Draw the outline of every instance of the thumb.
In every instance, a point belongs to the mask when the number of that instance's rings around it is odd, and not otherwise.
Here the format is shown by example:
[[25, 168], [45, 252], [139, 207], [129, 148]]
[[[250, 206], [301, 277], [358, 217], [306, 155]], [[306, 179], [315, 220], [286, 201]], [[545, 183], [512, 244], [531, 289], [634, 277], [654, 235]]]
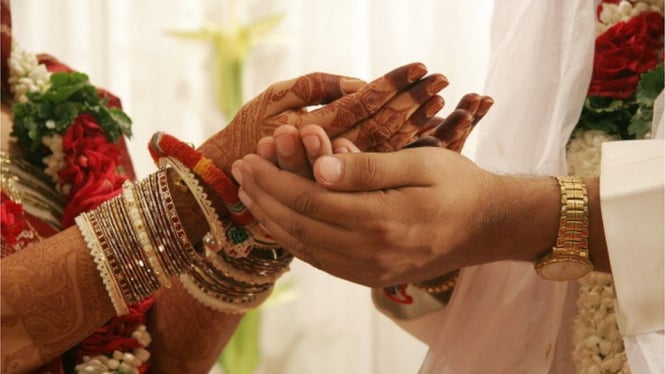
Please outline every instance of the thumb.
[[435, 152], [441, 151], [437, 148], [417, 148], [388, 153], [346, 153], [318, 157], [313, 166], [314, 176], [318, 183], [329, 189], [343, 191], [352, 191], [359, 192], [402, 187], [407, 186], [420, 186], [432, 184], [433, 169], [430, 160]]

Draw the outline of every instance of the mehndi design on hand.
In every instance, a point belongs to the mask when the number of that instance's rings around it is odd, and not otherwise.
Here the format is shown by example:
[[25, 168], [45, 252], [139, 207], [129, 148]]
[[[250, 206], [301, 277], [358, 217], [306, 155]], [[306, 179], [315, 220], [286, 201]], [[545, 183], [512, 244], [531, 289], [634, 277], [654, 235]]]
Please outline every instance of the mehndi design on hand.
[[[367, 147], [381, 143], [398, 131], [420, 107], [428, 104], [447, 83], [442, 75], [433, 75], [423, 79], [427, 72], [426, 67], [420, 63], [413, 63], [398, 68], [367, 84], [357, 79], [322, 73], [312, 73], [295, 79], [274, 84], [244, 106], [228, 126], [201, 146], [200, 151], [228, 173], [232, 162], [248, 153], [253, 152], [259, 139], [272, 134], [275, 128], [283, 124], [290, 124], [299, 128], [307, 124], [319, 124], [331, 136], [345, 136]], [[309, 105], [328, 104], [311, 111], [303, 110]]]
[[449, 114], [445, 119], [436, 118], [425, 127], [432, 127], [423, 131], [420, 138], [406, 147], [431, 146], [435, 146], [445, 148], [460, 153], [470, 133], [475, 126], [488, 112], [494, 102], [492, 98], [488, 96], [483, 96], [473, 93], [464, 96], [460, 101], [454, 111]]

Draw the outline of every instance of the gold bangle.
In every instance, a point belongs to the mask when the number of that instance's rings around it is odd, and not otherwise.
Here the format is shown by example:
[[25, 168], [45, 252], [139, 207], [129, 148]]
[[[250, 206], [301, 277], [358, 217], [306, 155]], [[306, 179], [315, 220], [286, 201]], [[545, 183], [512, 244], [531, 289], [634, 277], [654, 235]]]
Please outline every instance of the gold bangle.
[[174, 169], [193, 195], [207, 222], [210, 230], [204, 237], [202, 241], [205, 249], [216, 253], [225, 246], [231, 245], [225, 241], [224, 231], [224, 227], [206, 194], [196, 178], [181, 162], [176, 159], [169, 157], [164, 157], [159, 160], [160, 167], [170, 167]]

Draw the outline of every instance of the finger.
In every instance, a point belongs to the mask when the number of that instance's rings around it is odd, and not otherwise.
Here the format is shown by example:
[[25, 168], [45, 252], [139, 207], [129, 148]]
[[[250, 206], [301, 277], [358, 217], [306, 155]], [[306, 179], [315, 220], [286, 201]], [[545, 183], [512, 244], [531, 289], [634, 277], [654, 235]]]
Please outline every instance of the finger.
[[[349, 228], [357, 228], [363, 216], [363, 212], [368, 212], [372, 209], [379, 210], [383, 207], [377, 205], [374, 200], [370, 201], [361, 193], [351, 194], [328, 190], [315, 181], [306, 179], [292, 173], [280, 170], [274, 165], [255, 155], [246, 155], [239, 164], [234, 164], [235, 169], [234, 174], [240, 174], [241, 185], [248, 195], [262, 207], [269, 214], [279, 218], [278, 223], [291, 226], [292, 222], [285, 223], [281, 221], [288, 218], [288, 211], [284, 210], [284, 207], [315, 220]], [[293, 227], [289, 232], [297, 232], [297, 227]], [[264, 192], [267, 196], [262, 196]]]
[[317, 125], [307, 125], [298, 131], [305, 149], [309, 165], [313, 165], [315, 159], [321, 156], [332, 154], [332, 146], [331, 141], [324, 129]]
[[434, 116], [426, 123], [421, 127], [417, 133], [416, 137], [425, 136], [431, 134], [435, 128], [439, 126], [445, 119], [441, 117], [435, 116]]
[[405, 146], [404, 148], [430, 147], [441, 147], [441, 141], [437, 138], [433, 136], [425, 136], [420, 138]]
[[488, 113], [491, 107], [494, 103], [494, 101], [491, 97], [487, 96], [482, 96], [479, 106], [475, 114], [474, 115], [474, 126]]
[[[362, 282], [358, 275], [366, 272], [359, 272], [349, 264], [349, 255], [346, 250], [364, 244], [362, 239], [349, 230], [338, 226], [326, 224], [309, 218], [297, 212], [292, 210], [275, 200], [270, 193], [263, 191], [261, 187], [251, 182], [251, 178], [247, 178], [249, 184], [239, 190], [239, 197], [243, 203], [253, 215], [270, 233], [272, 237], [297, 258], [319, 269], [351, 281]], [[354, 254], [358, 262], [362, 261], [364, 257]], [[354, 243], [353, 247], [348, 243]]]
[[362, 152], [354, 143], [347, 139], [342, 137], [343, 138], [337, 138], [333, 140], [332, 145], [333, 149], [333, 153], [337, 154], [340, 153], [357, 153]]
[[[257, 99], [260, 102], [265, 102], [269, 104], [264, 108], [265, 112], [264, 118], [289, 110], [296, 110], [300, 108], [313, 105], [329, 103], [340, 98], [347, 94], [356, 92], [367, 83], [356, 78], [317, 72], [289, 80], [278, 82], [268, 87]], [[269, 97], [271, 100], [264, 100]]]
[[421, 133], [421, 139], [409, 145], [409, 147], [415, 147], [425, 145], [431, 145], [433, 140], [432, 136], [440, 140], [440, 146], [456, 152], [461, 152], [466, 140], [475, 126], [486, 114], [493, 104], [493, 99], [488, 96], [483, 96], [473, 93], [463, 95], [456, 108], [443, 122], [436, 127]]
[[267, 136], [260, 139], [257, 145], [256, 153], [263, 158], [276, 164], [277, 163], [276, 150], [274, 139], [272, 136]]
[[[241, 188], [246, 197], [239, 196], [245, 205], [259, 222], [265, 226], [271, 234], [276, 234], [275, 225], [280, 226], [287, 232], [305, 244], [311, 244], [320, 241], [330, 242], [332, 238], [328, 236], [335, 233], [335, 238], [340, 238], [350, 226], [343, 226], [351, 223], [352, 218], [356, 211], [358, 197], [351, 194], [345, 194], [327, 190], [313, 181], [302, 178], [292, 173], [277, 169], [274, 165], [254, 155], [248, 155], [234, 165], [235, 173], [240, 174]], [[256, 206], [260, 207], [261, 211], [256, 211]], [[283, 186], [289, 186], [288, 190]]]
[[289, 122], [299, 127], [305, 124], [313, 123], [322, 126], [332, 138], [352, 127], [357, 123], [373, 115], [398, 93], [423, 77], [427, 71], [424, 65], [420, 63], [413, 63], [398, 68], [371, 82], [353, 94], [346, 95], [325, 106], [295, 118], [294, 114], [289, 114]]
[[473, 114], [464, 109], [456, 109], [447, 117], [441, 125], [436, 128], [433, 134], [435, 138], [439, 139], [441, 143], [441, 147], [446, 148], [459, 153], [461, 150], [469, 134], [473, 127], [474, 119]]
[[314, 175], [317, 182], [330, 189], [344, 191], [370, 191], [403, 187], [429, 186], [433, 183], [432, 177], [427, 171], [435, 167], [429, 164], [433, 155], [416, 148], [389, 153], [351, 153], [320, 157], [314, 164]]
[[[289, 222], [297, 222], [299, 227], [306, 227], [298, 219], [305, 219], [301, 215], [286, 208], [282, 205], [277, 203], [256, 185], [252, 184], [249, 190], [253, 197], [248, 194], [248, 190], [244, 187], [239, 190], [239, 198], [256, 219], [270, 234], [272, 238], [296, 257], [320, 269], [322, 266], [318, 258], [326, 255], [320, 250], [314, 250], [314, 244], [310, 243], [308, 239], [302, 237], [299, 239], [289, 233], [282, 225], [286, 220], [280, 217], [287, 216]], [[302, 230], [303, 235], [308, 231]], [[268, 215], [266, 211], [273, 213]]]
[[492, 98], [488, 96], [483, 96], [474, 93], [470, 93], [462, 97], [456, 108], [457, 109], [464, 109], [470, 112], [474, 116], [473, 125], [475, 126], [486, 114], [492, 106], [494, 102]]
[[437, 95], [433, 97], [424, 104], [419, 107], [404, 124], [400, 127], [398, 131], [385, 141], [374, 146], [371, 151], [376, 152], [389, 152], [401, 149], [416, 139], [419, 133], [424, 131], [428, 128], [436, 127], [444, 119], [433, 116], [443, 108], [444, 104], [444, 99]]
[[[360, 122], [350, 130], [344, 132], [342, 135], [352, 141], [361, 149], [368, 149], [388, 139], [400, 129], [418, 109], [426, 103], [436, 94], [448, 85], [447, 79], [442, 74], [434, 74], [423, 79], [414, 84], [391, 100], [375, 114]], [[431, 110], [436, 109], [436, 113], [443, 106], [443, 99], [432, 101], [428, 109]], [[436, 108], [440, 103], [441, 107]]]
[[480, 94], [472, 93], [468, 93], [463, 96], [457, 104], [456, 109], [465, 109], [471, 113], [475, 113], [478, 109], [480, 104], [481, 98]]
[[277, 164], [282, 169], [311, 179], [312, 175], [311, 168], [305, 153], [305, 149], [297, 129], [292, 126], [286, 125], [278, 127], [275, 131], [273, 135], [276, 151]]

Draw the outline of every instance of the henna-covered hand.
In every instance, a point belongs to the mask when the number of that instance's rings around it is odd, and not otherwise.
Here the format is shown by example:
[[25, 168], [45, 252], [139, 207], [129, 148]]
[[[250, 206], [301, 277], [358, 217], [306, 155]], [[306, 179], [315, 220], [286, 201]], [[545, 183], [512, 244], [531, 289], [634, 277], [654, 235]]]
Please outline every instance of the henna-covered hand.
[[[291, 124], [299, 128], [306, 124], [319, 124], [331, 137], [342, 136], [354, 141], [364, 150], [381, 143], [406, 126], [405, 132], [415, 134], [443, 105], [443, 100], [436, 94], [448, 84], [446, 78], [438, 73], [426, 77], [427, 69], [422, 63], [413, 63], [398, 68], [367, 84], [358, 79], [323, 73], [312, 73], [295, 79], [274, 84], [244, 106], [228, 126], [210, 138], [200, 147], [200, 151], [228, 173], [233, 161], [248, 153], [254, 152], [259, 139], [272, 134], [277, 127], [284, 124]], [[306, 107], [320, 104], [328, 104], [311, 111], [302, 110]]]
[[469, 135], [478, 122], [487, 114], [494, 102], [492, 98], [488, 96], [483, 96], [473, 93], [466, 95], [461, 99], [456, 108], [449, 116], [444, 119], [436, 117], [423, 127], [418, 139], [408, 145], [407, 148], [423, 146], [435, 146], [445, 148], [460, 153]]

